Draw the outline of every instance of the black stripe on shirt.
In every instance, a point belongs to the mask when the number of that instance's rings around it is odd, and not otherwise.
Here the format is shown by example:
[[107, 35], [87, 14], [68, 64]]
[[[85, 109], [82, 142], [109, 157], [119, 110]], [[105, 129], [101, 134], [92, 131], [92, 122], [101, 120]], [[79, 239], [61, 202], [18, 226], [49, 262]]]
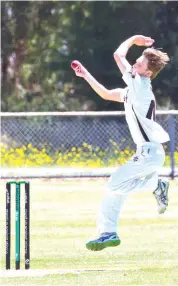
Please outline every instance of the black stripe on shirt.
[[141, 123], [139, 121], [133, 108], [133, 107], [132, 105], [132, 109], [134, 113], [139, 127], [142, 135], [145, 140], [145, 141], [150, 142], [150, 141], [143, 128], [141, 125]]
[[155, 101], [153, 100], [152, 99], [147, 113], [146, 118], [151, 119], [152, 117], [153, 114], [153, 119], [155, 122]]

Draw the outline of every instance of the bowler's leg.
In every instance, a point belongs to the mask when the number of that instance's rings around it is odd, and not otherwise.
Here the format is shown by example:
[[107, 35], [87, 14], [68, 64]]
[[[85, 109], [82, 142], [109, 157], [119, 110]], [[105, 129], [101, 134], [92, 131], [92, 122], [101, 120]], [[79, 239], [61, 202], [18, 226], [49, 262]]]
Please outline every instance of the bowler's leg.
[[149, 160], [145, 160], [141, 159], [137, 164], [131, 160], [115, 172], [111, 176], [108, 183], [108, 187], [105, 193], [102, 201], [101, 206], [99, 217], [98, 226], [100, 235], [97, 239], [89, 241], [86, 245], [87, 249], [95, 251], [101, 250], [109, 246], [116, 246], [120, 244], [120, 239], [117, 234], [117, 224], [120, 212], [123, 204], [129, 193], [134, 191], [139, 188], [142, 189], [146, 187], [151, 188], [156, 188], [158, 180], [157, 172], [153, 172], [154, 168], [150, 164]]

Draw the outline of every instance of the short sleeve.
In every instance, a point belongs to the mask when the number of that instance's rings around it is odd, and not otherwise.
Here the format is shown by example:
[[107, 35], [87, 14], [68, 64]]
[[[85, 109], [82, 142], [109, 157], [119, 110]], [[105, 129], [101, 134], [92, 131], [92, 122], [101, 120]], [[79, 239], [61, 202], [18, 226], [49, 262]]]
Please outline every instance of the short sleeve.
[[121, 89], [120, 94], [120, 98], [121, 102], [124, 102], [124, 98], [125, 98], [128, 92], [128, 87], [127, 87], [123, 89]]
[[140, 75], [138, 73], [134, 73], [132, 70], [132, 68], [129, 68], [131, 69], [125, 71], [122, 77], [125, 82], [127, 85], [129, 89], [132, 99], [136, 100], [135, 99], [139, 96], [138, 95], [140, 92], [142, 84], [142, 81]]

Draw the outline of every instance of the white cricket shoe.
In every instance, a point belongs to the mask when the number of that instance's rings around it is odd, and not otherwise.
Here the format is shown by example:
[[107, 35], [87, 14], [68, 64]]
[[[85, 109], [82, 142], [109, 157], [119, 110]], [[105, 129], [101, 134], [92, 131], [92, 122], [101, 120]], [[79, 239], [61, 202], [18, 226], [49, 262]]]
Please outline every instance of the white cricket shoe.
[[159, 214], [161, 214], [165, 212], [168, 205], [168, 196], [169, 182], [167, 181], [162, 181], [160, 178], [158, 181], [158, 186], [157, 188], [153, 193], [157, 202], [158, 206], [158, 210]]

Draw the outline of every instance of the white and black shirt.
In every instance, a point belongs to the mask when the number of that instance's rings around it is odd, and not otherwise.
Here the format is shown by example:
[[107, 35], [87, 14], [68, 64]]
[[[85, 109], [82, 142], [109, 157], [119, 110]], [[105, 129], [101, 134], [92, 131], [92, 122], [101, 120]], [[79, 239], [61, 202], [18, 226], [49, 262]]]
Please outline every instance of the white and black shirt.
[[127, 85], [121, 94], [121, 99], [124, 103], [125, 110], [126, 120], [128, 124], [130, 132], [135, 143], [140, 144], [144, 142], [152, 142], [163, 143], [169, 141], [169, 136], [159, 124], [155, 122], [155, 113], [156, 107], [155, 98], [152, 89], [151, 82], [149, 78], [140, 76], [137, 73], [133, 74], [132, 70], [128, 71], [126, 70], [123, 75], [123, 79]]

